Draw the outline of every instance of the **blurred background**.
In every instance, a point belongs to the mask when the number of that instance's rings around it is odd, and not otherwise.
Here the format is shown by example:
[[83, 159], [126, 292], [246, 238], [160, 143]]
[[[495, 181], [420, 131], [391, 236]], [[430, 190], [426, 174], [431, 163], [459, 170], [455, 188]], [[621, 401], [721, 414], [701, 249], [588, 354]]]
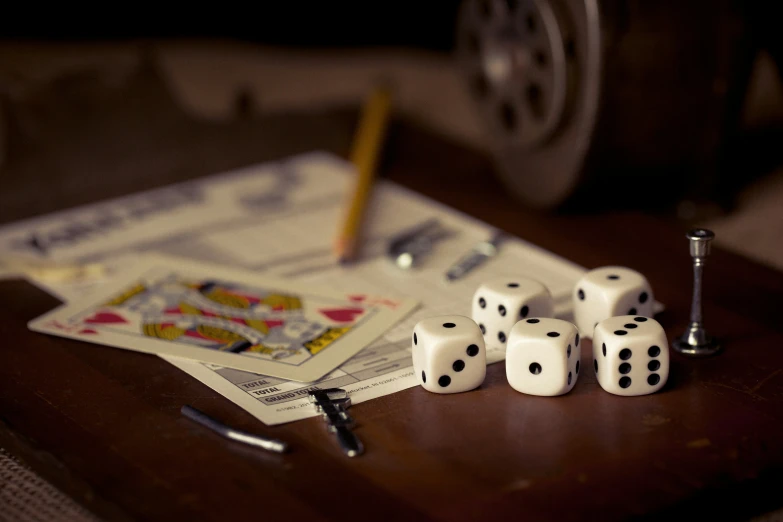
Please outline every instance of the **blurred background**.
[[[347, 152], [360, 104], [380, 77], [393, 80], [395, 121], [485, 155], [492, 166], [490, 173], [522, 207], [545, 213], [643, 212], [715, 230], [719, 245], [783, 270], [783, 148], [783, 102], [780, 79], [781, 42], [775, 35], [774, 2], [598, 0], [478, 0], [474, 1], [220, 4], [148, 5], [13, 6], [0, 23], [0, 224], [190, 177], [209, 174], [309, 148]], [[92, 519], [5, 453], [0, 451], [1, 501], [16, 506], [16, 519]], [[429, 155], [425, 145], [415, 153]]]
[[[783, 185], [778, 148], [783, 111], [778, 64], [780, 53], [769, 5], [762, 2], [476, 0], [469, 2], [308, 5], [277, 3], [252, 8], [228, 5], [185, 13], [173, 6], [95, 11], [85, 8], [7, 16], [0, 26], [0, 158], [5, 186], [3, 223], [58, 208], [86, 202], [96, 186], [105, 197], [118, 195], [131, 185], [121, 182], [121, 172], [132, 172], [137, 154], [165, 156], [166, 147], [195, 147], [193, 135], [212, 145], [212, 154], [233, 157], [236, 166], [259, 159], [246, 151], [261, 140], [270, 142], [269, 127], [300, 114], [309, 129], [324, 121], [311, 115], [344, 114], [342, 125], [320, 127], [326, 148], [349, 136], [357, 108], [379, 77], [394, 80], [396, 118], [491, 157], [494, 175], [522, 206], [550, 213], [644, 211], [714, 228], [720, 244], [778, 268], [783, 267], [783, 249], [778, 247], [783, 216]], [[43, 172], [81, 170], [81, 183], [55, 182], [59, 195], [32, 188], [36, 179], [52, 184]], [[280, 134], [277, 151], [285, 153], [285, 133]]]

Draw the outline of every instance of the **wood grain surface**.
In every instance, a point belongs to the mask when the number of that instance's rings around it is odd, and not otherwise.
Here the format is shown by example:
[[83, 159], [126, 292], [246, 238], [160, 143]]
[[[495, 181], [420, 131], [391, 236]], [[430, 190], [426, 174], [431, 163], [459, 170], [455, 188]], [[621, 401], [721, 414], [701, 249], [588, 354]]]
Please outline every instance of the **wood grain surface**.
[[[497, 520], [662, 519], [696, 513], [700, 518], [741, 519], [780, 506], [783, 451], [783, 323], [779, 320], [783, 275], [716, 248], [705, 270], [705, 314], [709, 330], [723, 340], [726, 351], [713, 359], [695, 360], [673, 354], [669, 383], [659, 394], [632, 398], [616, 397], [602, 391], [590, 370], [583, 372], [571, 394], [555, 398], [525, 396], [507, 386], [504, 363], [490, 366], [482, 388], [464, 394], [440, 396], [415, 388], [352, 407], [367, 452], [356, 460], [344, 457], [318, 417], [269, 428], [202, 384], [157, 357], [28, 332], [25, 322], [53, 308], [58, 301], [23, 281], [0, 282], [0, 443], [80, 502], [107, 520]], [[670, 337], [681, 334], [687, 324], [691, 289], [691, 266], [683, 226], [634, 212], [552, 216], [525, 211], [504, 194], [486, 157], [442, 140], [400, 118], [393, 124], [383, 167], [383, 175], [590, 268], [610, 263], [631, 266], [645, 273], [667, 310], [658, 318]], [[46, 190], [47, 175], [26, 164], [28, 178], [13, 181], [18, 194], [31, 199], [3, 208], [3, 222], [37, 211], [48, 211], [148, 187], [222, 170], [238, 163], [261, 161], [317, 147], [346, 155], [355, 113], [348, 113], [268, 118], [275, 126], [243, 124], [252, 137], [236, 133], [236, 148], [215, 129], [203, 134], [190, 130], [165, 139], [156, 134], [160, 152], [143, 158], [130, 152], [105, 161], [118, 163], [113, 180], [91, 173], [91, 184], [80, 184], [83, 155], [57, 162], [58, 198]], [[272, 455], [230, 443], [182, 417], [178, 410], [186, 402], [236, 427], [286, 440], [293, 449], [289, 455]], [[582, 368], [592, 368], [589, 342], [584, 346]], [[213, 142], [211, 154], [202, 148], [195, 160], [190, 151]], [[34, 201], [37, 192], [47, 193], [43, 203]]]

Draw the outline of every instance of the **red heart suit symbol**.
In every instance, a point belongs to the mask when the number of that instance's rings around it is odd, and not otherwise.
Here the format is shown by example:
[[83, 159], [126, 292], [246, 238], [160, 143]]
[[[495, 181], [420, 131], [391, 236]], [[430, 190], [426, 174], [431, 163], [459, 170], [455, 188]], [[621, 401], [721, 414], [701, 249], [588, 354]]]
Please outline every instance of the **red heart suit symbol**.
[[364, 309], [354, 308], [344, 308], [342, 309], [322, 309], [318, 311], [331, 320], [337, 322], [346, 323], [354, 321], [356, 317], [364, 313]]
[[85, 320], [85, 323], [92, 324], [107, 324], [128, 323], [128, 321], [121, 316], [115, 313], [105, 312], [100, 312]]

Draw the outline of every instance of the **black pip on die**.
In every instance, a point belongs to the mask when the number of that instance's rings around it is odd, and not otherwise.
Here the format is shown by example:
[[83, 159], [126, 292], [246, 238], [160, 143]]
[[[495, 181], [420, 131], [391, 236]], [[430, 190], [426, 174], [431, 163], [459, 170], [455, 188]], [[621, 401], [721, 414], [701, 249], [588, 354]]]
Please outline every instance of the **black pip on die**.
[[637, 315], [649, 317], [653, 317], [653, 293], [650, 285], [646, 278], [640, 273], [628, 268], [616, 266], [608, 266], [592, 270], [585, 274], [574, 287], [573, 296], [573, 307], [575, 324], [585, 336], [591, 335], [596, 325], [601, 321], [610, 317], [622, 315]]
[[464, 392], [476, 388], [482, 384], [486, 375], [486, 351], [483, 337], [476, 323], [467, 317], [454, 315], [426, 318], [415, 325], [412, 337], [412, 356], [414, 371], [420, 385], [428, 391], [443, 394]]
[[531, 317], [545, 318], [553, 316], [553, 299], [547, 287], [538, 281], [523, 277], [503, 277], [490, 280], [482, 284], [474, 294], [472, 304], [472, 317], [481, 330], [488, 350], [505, 349], [512, 327], [519, 321]]
[[575, 386], [580, 370], [580, 360], [581, 350], [579, 333], [575, 325], [563, 320], [551, 318], [531, 318], [518, 322], [511, 330], [506, 351], [506, 378], [513, 389], [526, 394], [542, 396], [555, 396], [567, 393]]
[[669, 355], [668, 342], [664, 330], [658, 322], [653, 319], [641, 316], [626, 315], [614, 317], [601, 321], [596, 327], [593, 334], [593, 361], [598, 383], [607, 392], [623, 396], [634, 396], [650, 394], [660, 390], [666, 383], [669, 371]]

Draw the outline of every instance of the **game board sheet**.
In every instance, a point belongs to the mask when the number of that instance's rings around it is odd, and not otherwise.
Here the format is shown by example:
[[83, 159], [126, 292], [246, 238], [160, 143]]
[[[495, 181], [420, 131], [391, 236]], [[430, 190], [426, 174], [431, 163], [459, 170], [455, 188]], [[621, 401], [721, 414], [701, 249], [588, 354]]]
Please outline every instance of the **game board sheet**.
[[[65, 301], [80, 299], [111, 281], [114, 274], [133, 266], [144, 253], [150, 252], [185, 257], [279, 279], [331, 289], [343, 295], [358, 294], [419, 301], [419, 307], [342, 365], [316, 382], [296, 382], [166, 355], [162, 358], [203, 382], [268, 425], [278, 424], [317, 415], [305, 398], [308, 388], [340, 386], [350, 392], [354, 404], [416, 386], [410, 358], [410, 333], [415, 322], [425, 317], [449, 314], [470, 315], [470, 297], [483, 279], [500, 275], [533, 277], [547, 285], [556, 301], [556, 316], [570, 320], [570, 291], [586, 269], [516, 237], [502, 244], [498, 255], [460, 280], [448, 283], [443, 276], [447, 268], [479, 242], [487, 240], [494, 231], [488, 225], [388, 181], [380, 180], [375, 188], [365, 226], [361, 261], [346, 268], [335, 263], [330, 249], [353, 178], [352, 165], [331, 154], [316, 152], [215, 175], [0, 227], [0, 251], [5, 259], [18, 263], [101, 264], [106, 270], [79, 280], [46, 277], [39, 271], [27, 276], [32, 282]], [[432, 218], [453, 233], [437, 243], [419, 267], [404, 272], [385, 255], [390, 239]], [[503, 351], [488, 351], [490, 364], [504, 359]]]

